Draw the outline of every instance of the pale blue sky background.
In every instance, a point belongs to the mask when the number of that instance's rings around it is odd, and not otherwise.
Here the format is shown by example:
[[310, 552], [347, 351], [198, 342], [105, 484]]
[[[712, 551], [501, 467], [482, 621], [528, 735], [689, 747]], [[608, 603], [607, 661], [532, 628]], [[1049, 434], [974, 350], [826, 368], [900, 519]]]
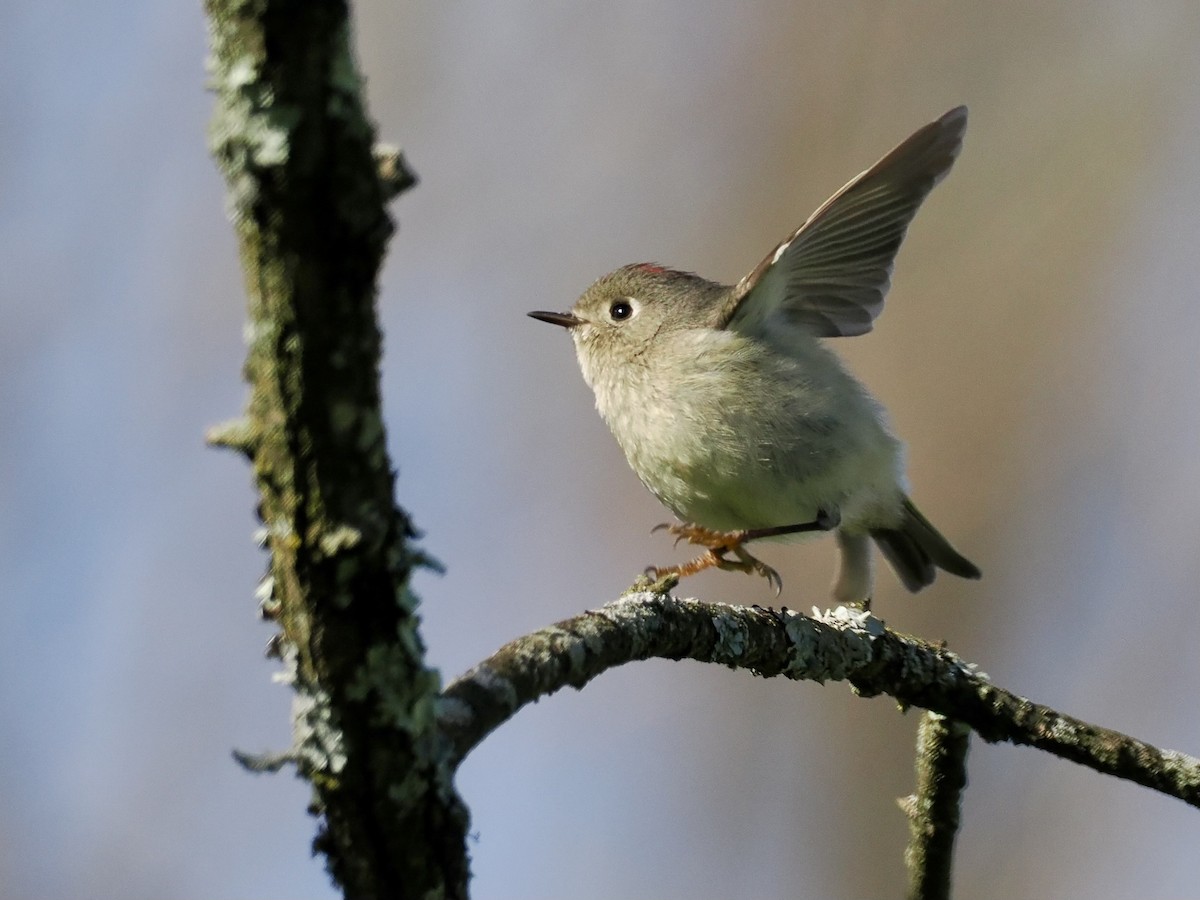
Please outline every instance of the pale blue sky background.
[[[886, 403], [909, 450], [918, 503], [986, 573], [980, 584], [945, 581], [915, 600], [884, 574], [876, 609], [891, 625], [949, 642], [1007, 688], [1163, 745], [1198, 753], [1200, 522], [1200, 255], [1200, 15], [1194, 2], [1016, 4], [835, 2], [534, 4], [370, 3], [359, 4], [361, 59], [381, 137], [404, 145], [423, 184], [394, 205], [400, 225], [380, 294], [387, 339], [384, 391], [400, 496], [449, 574], [420, 580], [430, 658], [448, 678], [516, 635], [613, 598], [643, 565], [672, 558], [665, 539], [647, 533], [665, 514], [635, 480], [593, 410], [565, 336], [523, 317], [530, 308], [566, 308], [592, 279], [621, 263], [650, 259], [735, 280], [831, 192], [921, 124], [960, 102], [972, 106], [967, 146], [955, 171], [925, 206], [901, 254], [889, 306], [873, 335], [837, 344]], [[205, 30], [197, 3], [16, 1], [0, 10], [0, 762], [0, 898], [319, 898], [333, 896], [319, 862], [310, 859], [304, 786], [290, 776], [251, 777], [231, 763], [229, 749], [280, 749], [288, 739], [288, 694], [272, 682], [252, 593], [265, 561], [251, 542], [254, 499], [245, 462], [202, 447], [203, 428], [240, 411], [243, 297], [219, 179], [206, 155]], [[892, 799], [910, 790], [914, 716], [832, 686], [778, 684], [711, 667], [660, 662], [630, 667], [526, 710], [466, 762], [459, 785], [472, 811], [476, 898], [759, 898], [899, 895], [906, 826]], [[1200, 812], [1024, 749], [974, 743], [959, 860], [959, 890], [966, 897], [1198, 896]], [[823, 603], [833, 555], [822, 545], [770, 548], [793, 608]], [[685, 587], [706, 599], [769, 603], [764, 586], [732, 575], [704, 575]]]

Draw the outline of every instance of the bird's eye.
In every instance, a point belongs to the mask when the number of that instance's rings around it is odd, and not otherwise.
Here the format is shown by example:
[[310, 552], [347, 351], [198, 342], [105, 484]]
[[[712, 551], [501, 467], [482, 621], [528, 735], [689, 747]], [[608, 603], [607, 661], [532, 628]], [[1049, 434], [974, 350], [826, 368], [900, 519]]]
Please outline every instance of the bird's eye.
[[633, 315], [634, 309], [632, 302], [628, 299], [617, 299], [610, 305], [609, 312], [610, 318], [615, 321], [623, 321], [629, 318]]

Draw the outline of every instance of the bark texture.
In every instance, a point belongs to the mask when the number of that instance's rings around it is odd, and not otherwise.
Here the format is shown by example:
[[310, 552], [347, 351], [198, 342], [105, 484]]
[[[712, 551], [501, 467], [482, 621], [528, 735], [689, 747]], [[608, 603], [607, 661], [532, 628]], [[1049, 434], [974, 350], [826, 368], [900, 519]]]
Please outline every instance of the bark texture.
[[207, 0], [212, 42], [211, 78], [218, 100], [211, 130], [211, 149], [227, 181], [230, 211], [236, 228], [248, 296], [246, 379], [252, 387], [245, 418], [213, 430], [210, 441], [242, 451], [253, 463], [270, 569], [260, 593], [264, 611], [282, 626], [276, 648], [295, 690], [294, 744], [287, 756], [313, 786], [313, 810], [322, 820], [315, 843], [347, 897], [465, 897], [468, 872], [465, 839], [469, 818], [452, 785], [452, 769], [434, 728], [438, 674], [425, 666], [409, 573], [427, 561], [413, 545], [414, 527], [393, 500], [394, 474], [386, 449], [378, 380], [381, 339], [375, 309], [376, 277], [393, 227], [385, 208], [386, 200], [412, 181], [395, 150], [373, 154], [374, 131], [362, 106], [362, 87], [351, 47], [348, 7], [340, 1]]

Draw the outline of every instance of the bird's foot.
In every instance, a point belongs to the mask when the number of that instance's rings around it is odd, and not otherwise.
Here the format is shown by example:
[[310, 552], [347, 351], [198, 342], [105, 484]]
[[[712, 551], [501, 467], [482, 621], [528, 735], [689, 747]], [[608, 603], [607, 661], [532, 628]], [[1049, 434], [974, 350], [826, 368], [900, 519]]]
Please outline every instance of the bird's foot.
[[[658, 579], [668, 576], [683, 578], [711, 568], [755, 574], [765, 578], [778, 596], [781, 591], [782, 581], [776, 570], [751, 555], [744, 547], [745, 541], [753, 539], [754, 533], [747, 531], [719, 532], [688, 523], [663, 524], [656, 527], [653, 531], [666, 530], [676, 537], [676, 545], [683, 539], [689, 543], [707, 548], [705, 553], [684, 564], [666, 567], [649, 567], [647, 573]], [[726, 554], [732, 554], [736, 559], [727, 558]]]
[[[686, 577], [709, 568], [714, 568], [760, 575], [766, 579], [778, 597], [783, 584], [776, 570], [751, 555], [744, 546], [748, 541], [812, 531], [829, 531], [838, 527], [841, 521], [840, 512], [835, 509], [831, 511], [819, 510], [812, 521], [783, 526], [723, 532], [716, 531], [691, 523], [662, 523], [651, 531], [666, 530], [676, 538], [676, 545], [681, 541], [707, 548], [707, 552], [684, 564], [670, 567], [648, 567], [646, 574], [657, 579], [669, 576], [677, 578]], [[725, 554], [731, 554], [737, 559], [729, 559]]]

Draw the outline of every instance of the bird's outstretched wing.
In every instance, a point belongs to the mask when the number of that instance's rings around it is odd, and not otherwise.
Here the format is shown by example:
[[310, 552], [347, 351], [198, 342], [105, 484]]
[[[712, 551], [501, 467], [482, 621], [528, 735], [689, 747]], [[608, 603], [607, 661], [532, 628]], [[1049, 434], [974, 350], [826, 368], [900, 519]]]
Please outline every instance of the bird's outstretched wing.
[[735, 286], [716, 326], [749, 331], [777, 310], [789, 319], [819, 337], [850, 336], [868, 333], [881, 310], [889, 286], [894, 259], [911, 220], [927, 194], [947, 174], [959, 152], [967, 122], [967, 108], [961, 105], [916, 132], [876, 163], [840, 189]]

